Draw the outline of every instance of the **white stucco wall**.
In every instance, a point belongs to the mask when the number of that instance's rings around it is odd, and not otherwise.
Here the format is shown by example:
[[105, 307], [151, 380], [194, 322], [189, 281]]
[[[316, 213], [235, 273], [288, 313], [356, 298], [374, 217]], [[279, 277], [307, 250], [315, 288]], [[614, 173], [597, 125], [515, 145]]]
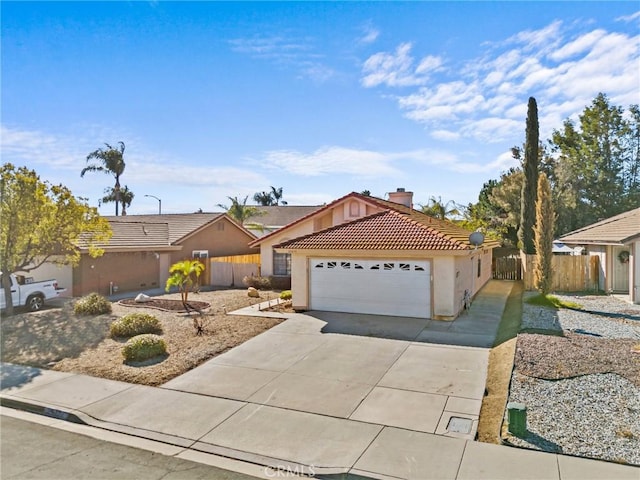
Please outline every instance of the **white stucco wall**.
[[51, 263], [44, 263], [43, 265], [25, 274], [28, 277], [33, 277], [35, 281], [41, 281], [53, 279], [57, 280], [59, 288], [63, 288], [67, 290], [59, 296], [66, 297], [73, 297], [73, 268], [69, 265], [58, 265]]
[[457, 315], [456, 300], [456, 262], [454, 257], [446, 256], [448, 257], [435, 257], [432, 264], [433, 308], [433, 318], [447, 319], [451, 319]]

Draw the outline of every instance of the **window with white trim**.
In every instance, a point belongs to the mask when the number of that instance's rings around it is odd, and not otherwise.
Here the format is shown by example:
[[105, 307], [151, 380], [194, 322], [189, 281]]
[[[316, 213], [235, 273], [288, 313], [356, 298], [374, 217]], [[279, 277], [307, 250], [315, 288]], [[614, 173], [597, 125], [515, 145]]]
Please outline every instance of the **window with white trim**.
[[192, 251], [192, 258], [197, 259], [205, 259], [209, 257], [209, 253], [208, 250], [196, 250]]

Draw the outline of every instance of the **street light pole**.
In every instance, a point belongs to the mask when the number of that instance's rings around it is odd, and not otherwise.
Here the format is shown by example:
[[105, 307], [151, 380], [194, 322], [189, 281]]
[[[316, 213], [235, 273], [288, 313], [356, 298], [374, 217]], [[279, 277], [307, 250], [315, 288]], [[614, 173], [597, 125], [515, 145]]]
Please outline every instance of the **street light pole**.
[[159, 203], [159, 209], [158, 214], [161, 214], [161, 203], [162, 203], [161, 199], [153, 195], [143, 195], [146, 197], [150, 197], [156, 199]]

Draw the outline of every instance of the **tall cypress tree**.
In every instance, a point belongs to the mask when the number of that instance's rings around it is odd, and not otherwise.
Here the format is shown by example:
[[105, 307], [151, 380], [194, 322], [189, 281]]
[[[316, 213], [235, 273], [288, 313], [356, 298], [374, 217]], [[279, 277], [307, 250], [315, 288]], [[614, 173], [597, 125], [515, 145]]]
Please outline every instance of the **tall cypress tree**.
[[552, 283], [552, 253], [554, 232], [555, 214], [551, 194], [551, 187], [545, 174], [544, 173], [539, 176], [538, 191], [538, 195], [536, 205], [536, 220], [534, 240], [535, 241], [536, 255], [534, 265], [534, 278], [535, 286], [544, 296], [550, 292]]
[[537, 195], [538, 171], [539, 126], [538, 119], [537, 104], [534, 97], [530, 97], [528, 103], [528, 110], [526, 124], [526, 139], [523, 166], [524, 176], [521, 195], [520, 224], [518, 232], [518, 237], [521, 249], [527, 254], [535, 254], [534, 232], [533, 230], [535, 223], [536, 215], [535, 206]]

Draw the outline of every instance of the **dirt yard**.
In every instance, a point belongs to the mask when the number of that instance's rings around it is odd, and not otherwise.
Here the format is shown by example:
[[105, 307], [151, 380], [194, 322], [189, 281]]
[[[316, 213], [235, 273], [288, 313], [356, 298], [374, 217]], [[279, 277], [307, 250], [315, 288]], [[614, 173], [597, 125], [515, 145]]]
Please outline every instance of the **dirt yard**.
[[[173, 311], [163, 311], [149, 306], [129, 306], [114, 302], [112, 314], [96, 316], [75, 316], [70, 300], [60, 308], [49, 308], [40, 312], [22, 313], [1, 319], [1, 357], [2, 361], [68, 372], [81, 373], [116, 380], [153, 386], [162, 384], [173, 378], [269, 329], [283, 320], [277, 319], [230, 315], [226, 313], [260, 302], [278, 298], [277, 292], [260, 292], [260, 298], [249, 298], [245, 289], [232, 290], [220, 290], [189, 295], [189, 301], [210, 303], [211, 307], [206, 312], [203, 335], [197, 336], [193, 323], [193, 317]], [[160, 320], [169, 355], [165, 358], [136, 365], [124, 364], [121, 351], [126, 339], [112, 339], [109, 335], [109, 326], [114, 320], [132, 312], [144, 312], [154, 315]], [[153, 298], [159, 300], [165, 299], [180, 300], [179, 294], [170, 294]]]

